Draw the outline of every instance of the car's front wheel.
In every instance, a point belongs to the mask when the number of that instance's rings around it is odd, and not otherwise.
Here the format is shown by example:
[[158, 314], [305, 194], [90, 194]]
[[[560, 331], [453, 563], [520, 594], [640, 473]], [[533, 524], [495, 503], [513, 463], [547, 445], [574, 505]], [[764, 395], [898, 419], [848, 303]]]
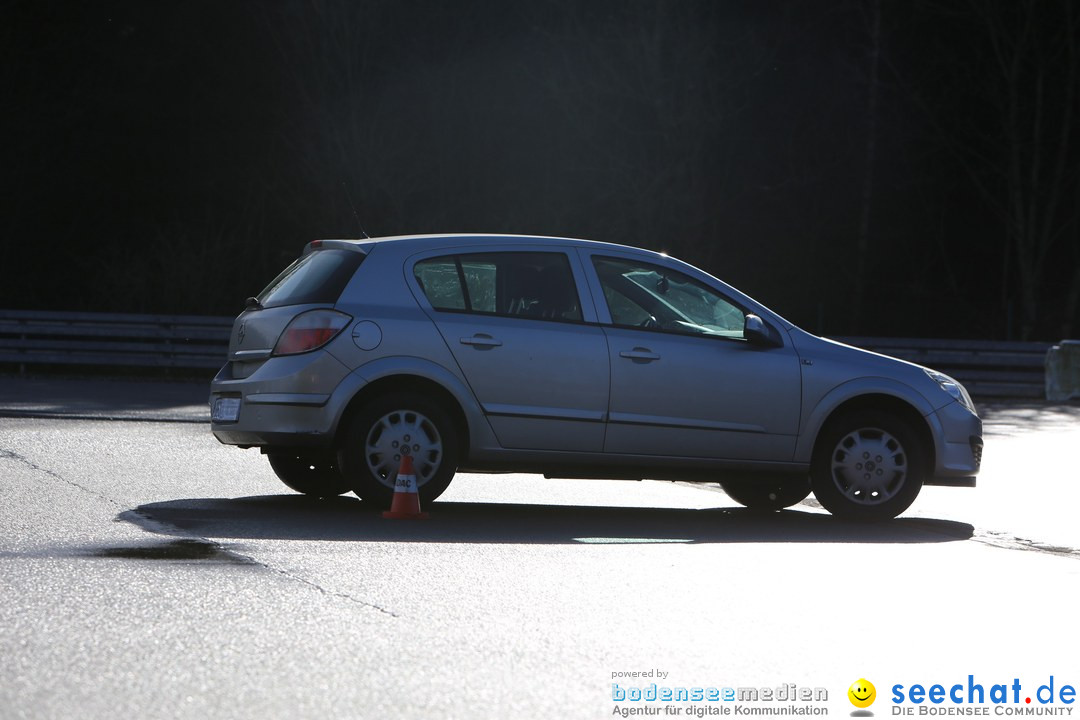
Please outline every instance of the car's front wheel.
[[456, 428], [448, 413], [436, 402], [424, 396], [410, 393], [395, 393], [377, 398], [360, 409], [348, 422], [343, 433], [338, 456], [341, 469], [355, 493], [363, 499], [385, 507], [391, 502], [399, 468], [403, 455], [411, 455], [421, 505], [431, 502], [444, 492], [456, 472], [458, 456], [458, 436]]
[[338, 469], [336, 459], [332, 452], [323, 452], [280, 450], [274, 450], [266, 453], [271, 466], [278, 478], [288, 487], [298, 492], [317, 497], [334, 497], [350, 491], [350, 487], [345, 481]]
[[869, 521], [893, 519], [908, 508], [921, 490], [925, 471], [923, 449], [915, 433], [907, 423], [894, 415], [883, 411], [866, 410], [847, 414], [829, 423], [820, 437], [812, 464], [812, 485], [815, 496], [832, 514], [845, 519]]
[[798, 504], [811, 493], [810, 481], [808, 477], [785, 477], [779, 478], [770, 478], [724, 480], [720, 482], [721, 487], [733, 500], [753, 510], [768, 511], [777, 511]]

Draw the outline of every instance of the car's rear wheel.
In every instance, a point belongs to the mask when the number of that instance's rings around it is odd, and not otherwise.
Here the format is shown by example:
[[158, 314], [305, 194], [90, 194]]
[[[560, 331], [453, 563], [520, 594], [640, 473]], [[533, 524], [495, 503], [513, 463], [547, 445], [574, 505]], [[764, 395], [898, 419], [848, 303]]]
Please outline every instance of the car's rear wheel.
[[456, 471], [458, 456], [458, 433], [450, 415], [436, 402], [424, 396], [410, 393], [395, 393], [377, 398], [360, 409], [348, 422], [343, 434], [338, 456], [343, 473], [355, 493], [366, 501], [388, 506], [393, 496], [395, 482], [403, 454], [411, 455], [421, 504], [432, 502], [445, 491]]
[[317, 497], [334, 497], [350, 491], [351, 487], [345, 481], [338, 469], [335, 454], [331, 452], [276, 450], [265, 453], [277, 477], [288, 487], [298, 492]]
[[892, 414], [882, 411], [866, 410], [847, 414], [829, 423], [820, 437], [812, 464], [812, 487], [816, 497], [833, 515], [850, 520], [874, 521], [894, 518], [908, 508], [920, 492], [925, 474], [924, 451], [915, 433], [906, 422]]
[[811, 490], [809, 477], [787, 476], [780, 478], [769, 477], [753, 479], [724, 480], [719, 483], [724, 491], [734, 500], [750, 509], [762, 511], [777, 511], [797, 504], [807, 497]]

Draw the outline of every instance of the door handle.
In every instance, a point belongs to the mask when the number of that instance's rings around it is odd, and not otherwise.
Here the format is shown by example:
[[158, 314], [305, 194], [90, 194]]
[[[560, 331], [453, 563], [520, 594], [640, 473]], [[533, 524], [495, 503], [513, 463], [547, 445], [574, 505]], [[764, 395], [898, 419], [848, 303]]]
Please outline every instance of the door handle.
[[476, 347], [494, 347], [501, 346], [503, 342], [485, 334], [477, 334], [471, 337], [464, 337], [460, 338], [460, 344], [469, 345]]
[[647, 348], [639, 347], [635, 347], [633, 350], [620, 352], [620, 357], [636, 360], [649, 361], [659, 360], [662, 357], [658, 354], [653, 352]]

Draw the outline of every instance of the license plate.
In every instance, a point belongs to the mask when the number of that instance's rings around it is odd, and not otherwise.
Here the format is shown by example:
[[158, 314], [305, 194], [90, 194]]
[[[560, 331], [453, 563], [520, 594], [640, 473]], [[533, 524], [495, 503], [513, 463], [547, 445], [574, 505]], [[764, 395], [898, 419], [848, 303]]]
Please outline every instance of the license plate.
[[229, 423], [238, 421], [241, 405], [241, 398], [237, 397], [220, 397], [215, 399], [212, 408], [212, 422], [217, 423]]

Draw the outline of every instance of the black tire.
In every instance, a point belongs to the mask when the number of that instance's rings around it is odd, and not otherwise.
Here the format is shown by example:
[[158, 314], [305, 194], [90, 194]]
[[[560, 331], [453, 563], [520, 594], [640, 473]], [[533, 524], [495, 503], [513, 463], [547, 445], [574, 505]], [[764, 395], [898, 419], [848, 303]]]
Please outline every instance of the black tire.
[[381, 507], [390, 507], [401, 456], [401, 446], [408, 440], [413, 461], [421, 507], [435, 500], [445, 491], [456, 472], [459, 454], [457, 429], [449, 414], [439, 403], [425, 396], [413, 393], [394, 393], [374, 399], [350, 417], [344, 429], [338, 454], [339, 465], [346, 480], [358, 496]]
[[753, 510], [766, 511], [778, 511], [797, 504], [807, 497], [811, 490], [809, 477], [786, 476], [778, 478], [767, 477], [720, 481], [721, 488], [735, 501]]
[[338, 469], [335, 453], [331, 452], [277, 450], [266, 453], [271, 466], [277, 476], [286, 486], [300, 493], [317, 497], [333, 497], [349, 492], [351, 488], [345, 481]]
[[811, 469], [812, 487], [817, 500], [834, 515], [844, 519], [862, 521], [880, 521], [894, 518], [908, 508], [920, 492], [925, 474], [925, 453], [917, 435], [907, 422], [888, 412], [873, 410], [864, 410], [846, 414], [829, 423], [819, 437]]

